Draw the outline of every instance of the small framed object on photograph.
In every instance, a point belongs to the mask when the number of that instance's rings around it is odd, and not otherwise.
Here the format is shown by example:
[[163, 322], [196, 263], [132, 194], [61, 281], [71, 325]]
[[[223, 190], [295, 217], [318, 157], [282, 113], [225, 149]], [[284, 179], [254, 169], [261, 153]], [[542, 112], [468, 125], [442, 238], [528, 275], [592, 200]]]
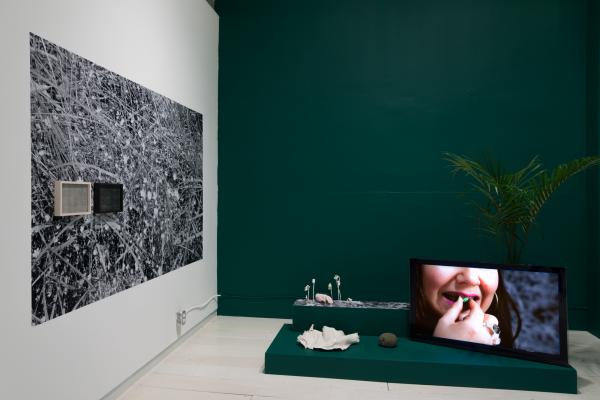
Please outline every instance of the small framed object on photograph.
[[91, 182], [79, 182], [55, 181], [54, 188], [55, 203], [54, 216], [64, 216], [87, 215], [92, 213], [91, 206]]
[[94, 183], [94, 213], [114, 213], [123, 211], [123, 184], [107, 183]]

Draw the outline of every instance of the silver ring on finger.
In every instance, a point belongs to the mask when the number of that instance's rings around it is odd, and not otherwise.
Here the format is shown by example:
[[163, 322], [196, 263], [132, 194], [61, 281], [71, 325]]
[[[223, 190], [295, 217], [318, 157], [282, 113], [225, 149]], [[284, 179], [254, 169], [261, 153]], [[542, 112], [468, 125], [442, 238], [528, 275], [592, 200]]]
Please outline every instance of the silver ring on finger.
[[500, 338], [500, 329], [498, 324], [496, 324], [488, 322], [484, 322], [483, 325], [486, 329], [487, 328], [491, 336], [492, 341], [492, 345], [499, 345], [501, 341]]

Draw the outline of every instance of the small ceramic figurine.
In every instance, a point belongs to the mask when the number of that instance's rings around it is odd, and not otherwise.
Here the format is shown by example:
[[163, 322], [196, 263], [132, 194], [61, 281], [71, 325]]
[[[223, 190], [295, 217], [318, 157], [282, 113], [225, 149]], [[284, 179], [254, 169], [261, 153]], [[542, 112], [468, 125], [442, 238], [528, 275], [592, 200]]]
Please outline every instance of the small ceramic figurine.
[[330, 297], [333, 298], [332, 291], [332, 284], [330, 283], [328, 283], [328, 289], [330, 293]]
[[310, 286], [311, 285], [306, 285], [304, 289], [304, 290], [306, 293], [306, 298], [307, 302], [309, 300]]
[[315, 299], [316, 301], [323, 304], [333, 304], [333, 298], [325, 294], [319, 293], [317, 293]]
[[336, 274], [335, 276], [334, 274], [334, 279], [336, 283], [337, 287], [338, 300], [341, 301], [341, 293], [340, 288], [341, 284], [341, 280], [340, 276]]
[[315, 299], [315, 283], [316, 281], [314, 277], [312, 280], [312, 295], [314, 301]]

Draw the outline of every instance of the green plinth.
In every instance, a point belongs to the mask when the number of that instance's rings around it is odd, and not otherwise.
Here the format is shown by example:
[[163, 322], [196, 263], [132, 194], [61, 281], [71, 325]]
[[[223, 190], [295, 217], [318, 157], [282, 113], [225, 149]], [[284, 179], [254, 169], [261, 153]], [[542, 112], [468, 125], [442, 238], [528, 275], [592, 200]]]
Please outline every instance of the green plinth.
[[492, 388], [567, 393], [577, 393], [577, 372], [570, 366], [565, 367], [434, 345], [412, 341], [405, 337], [399, 337], [397, 348], [384, 348], [377, 345], [377, 336], [360, 335], [360, 344], [353, 345], [345, 351], [334, 351], [330, 352], [307, 350], [297, 343], [298, 332], [288, 324], [283, 326], [265, 354], [265, 373], [272, 374], [305, 376], [419, 384]]
[[293, 329], [300, 332], [307, 330], [313, 323], [315, 328], [321, 330], [324, 325], [349, 333], [357, 332], [361, 335], [379, 335], [385, 332], [390, 332], [403, 337], [408, 336], [409, 308], [399, 308], [407, 303], [379, 302], [365, 302], [365, 307], [348, 307], [342, 302], [336, 302], [332, 305], [306, 305], [306, 300], [298, 300], [294, 303], [292, 312], [293, 324]]

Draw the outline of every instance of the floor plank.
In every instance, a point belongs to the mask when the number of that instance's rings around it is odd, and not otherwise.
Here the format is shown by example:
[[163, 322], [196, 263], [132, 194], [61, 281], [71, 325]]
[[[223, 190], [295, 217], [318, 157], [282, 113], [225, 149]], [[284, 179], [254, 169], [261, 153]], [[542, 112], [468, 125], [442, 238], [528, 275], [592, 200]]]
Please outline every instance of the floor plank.
[[146, 375], [141, 378], [118, 399], [123, 400], [153, 400], [157, 399], [190, 400], [200, 399], [219, 400], [315, 399], [320, 398], [331, 400], [389, 400], [415, 398], [422, 400], [438, 399], [475, 400], [504, 400], [508, 398], [517, 400], [600, 399], [600, 340], [587, 332], [569, 331], [570, 362], [578, 371], [579, 395], [488, 389], [418, 385], [289, 376], [267, 375], [263, 373], [265, 351], [283, 324], [290, 321], [279, 319], [217, 316], [178, 346]]

